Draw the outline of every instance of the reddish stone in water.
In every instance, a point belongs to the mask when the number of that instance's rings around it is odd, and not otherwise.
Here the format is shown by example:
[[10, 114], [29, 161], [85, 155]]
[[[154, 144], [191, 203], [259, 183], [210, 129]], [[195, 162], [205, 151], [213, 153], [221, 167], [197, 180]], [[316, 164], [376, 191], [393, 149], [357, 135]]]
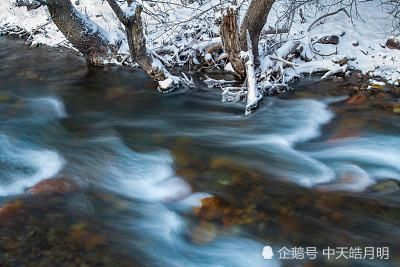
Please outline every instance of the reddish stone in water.
[[73, 192], [79, 190], [78, 186], [75, 182], [68, 178], [62, 177], [58, 178], [56, 178], [46, 179], [41, 181], [34, 186], [29, 189], [28, 193], [32, 195], [45, 194], [60, 194]]
[[364, 95], [355, 95], [351, 97], [346, 101], [346, 104], [355, 105], [361, 104], [368, 100], [368, 97]]
[[219, 198], [217, 197], [207, 197], [202, 199], [201, 200], [201, 207], [199, 208], [195, 208], [195, 214], [199, 216], [201, 218], [207, 220], [218, 220], [222, 218], [223, 216], [224, 210], [226, 206], [226, 203]]
[[21, 200], [17, 200], [10, 202], [6, 203], [0, 207], [0, 220], [6, 218], [8, 218], [16, 214], [22, 210], [23, 206], [23, 201]]
[[330, 142], [335, 142], [344, 139], [353, 137], [357, 137], [361, 135], [360, 131], [359, 129], [351, 128], [342, 128], [344, 129], [339, 129], [337, 132], [333, 133], [327, 141]]
[[89, 251], [94, 249], [98, 247], [99, 246], [106, 244], [106, 239], [104, 235], [98, 234], [89, 234], [84, 240], [84, 244], [86, 251]]

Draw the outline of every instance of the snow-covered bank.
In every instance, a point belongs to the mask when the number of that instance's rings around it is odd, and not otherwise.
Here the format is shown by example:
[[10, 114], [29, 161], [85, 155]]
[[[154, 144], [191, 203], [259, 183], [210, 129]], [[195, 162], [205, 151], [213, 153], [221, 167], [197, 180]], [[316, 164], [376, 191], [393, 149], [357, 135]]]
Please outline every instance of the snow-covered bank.
[[[359, 16], [352, 14], [351, 19], [345, 12], [340, 12], [321, 21], [311, 28], [309, 32], [306, 31], [316, 19], [322, 15], [317, 13], [305, 13], [306, 21], [302, 24], [299, 17], [292, 27], [289, 38], [292, 39], [299, 39], [303, 42], [307, 42], [307, 39], [311, 40], [315, 40], [327, 35], [335, 35], [339, 37], [339, 42], [337, 45], [327, 44], [314, 44], [319, 54], [334, 54], [330, 56], [321, 56], [312, 52], [308, 45], [304, 46], [309, 49], [303, 51], [303, 55], [311, 59], [318, 68], [318, 61], [324, 65], [323, 60], [335, 61], [338, 57], [352, 59], [347, 62], [349, 67], [359, 70], [374, 77], [378, 76], [388, 81], [389, 83], [399, 85], [400, 75], [400, 50], [386, 48], [386, 42], [393, 32], [392, 20], [387, 13], [385, 13], [383, 7], [379, 5], [378, 1], [366, 1], [359, 4], [358, 8]], [[309, 68], [310, 63], [304, 63], [298, 60], [299, 68], [293, 70], [297, 73], [304, 72], [304, 68]]]
[[[272, 65], [277, 68], [276, 62], [280, 57], [271, 57], [270, 52], [280, 46], [286, 40], [298, 42], [302, 48], [301, 57], [293, 60], [293, 65], [285, 69], [284, 74], [286, 83], [295, 77], [318, 71], [332, 73], [345, 71], [349, 68], [354, 68], [368, 74], [381, 77], [390, 83], [399, 85], [400, 73], [400, 50], [386, 48], [385, 44], [392, 31], [392, 20], [377, 0], [363, 2], [358, 4], [358, 15], [354, 14], [349, 18], [345, 12], [340, 12], [334, 15], [323, 18], [313, 25], [316, 19], [339, 8], [335, 6], [322, 10], [310, 8], [298, 9], [293, 17], [290, 33], [277, 36], [264, 34], [260, 43], [261, 55], [267, 50], [269, 54], [264, 56], [262, 61], [263, 71], [267, 71]], [[220, 1], [212, 0], [187, 2], [176, 0], [169, 0], [164, 3], [155, 1], [143, 2], [144, 10], [143, 14], [147, 35], [148, 48], [153, 51], [155, 56], [167, 65], [183, 64], [188, 62], [192, 64], [200, 64], [200, 57], [210, 62], [210, 66], [223, 68], [223, 61], [217, 59], [212, 51], [219, 41], [219, 28], [216, 22], [220, 18], [222, 7]], [[31, 40], [30, 45], [44, 44], [51, 46], [70, 46], [65, 38], [51, 21], [46, 8], [42, 7], [36, 10], [29, 11], [24, 7], [13, 7], [14, 0], [5, 0], [0, 3], [0, 33], [5, 26], [17, 26], [28, 32], [27, 37]], [[95, 0], [72, 1], [77, 9], [104, 29], [110, 42], [122, 41], [122, 45], [119, 51], [120, 55], [129, 55], [129, 50], [123, 28], [106, 1]], [[282, 22], [280, 18], [285, 11], [282, 2], [278, 1], [270, 15], [266, 28], [270, 26], [281, 26]], [[323, 44], [314, 42], [322, 37], [332, 35], [339, 37], [338, 44]], [[246, 0], [242, 5], [241, 14], [245, 11], [247, 4]], [[111, 63], [118, 63], [113, 59]], [[345, 58], [350, 59], [343, 62]]]

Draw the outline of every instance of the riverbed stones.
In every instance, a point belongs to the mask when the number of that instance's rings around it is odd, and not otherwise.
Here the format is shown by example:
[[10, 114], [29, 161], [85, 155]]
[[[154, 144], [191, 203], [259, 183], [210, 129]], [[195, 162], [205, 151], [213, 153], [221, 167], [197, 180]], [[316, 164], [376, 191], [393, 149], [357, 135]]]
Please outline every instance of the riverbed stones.
[[256, 222], [267, 221], [267, 215], [263, 212], [257, 210], [255, 205], [253, 204], [246, 205], [242, 207], [237, 207], [218, 197], [213, 196], [211, 197], [203, 198], [201, 201], [201, 206], [194, 209], [195, 214], [203, 220], [217, 222], [221, 223], [225, 226], [230, 226], [244, 224], [250, 224]]
[[73, 192], [79, 190], [79, 188], [77, 184], [72, 179], [65, 177], [59, 177], [55, 178], [47, 179], [41, 181], [34, 186], [32, 187], [28, 190], [28, 194], [32, 195], [51, 194], [63, 194]]
[[215, 224], [205, 221], [201, 221], [192, 231], [191, 236], [192, 242], [198, 244], [203, 244], [208, 243], [215, 239], [217, 231], [217, 228]]
[[385, 180], [380, 182], [368, 188], [369, 191], [380, 193], [389, 194], [393, 193], [398, 192], [400, 191], [400, 186], [398, 181], [392, 180]]
[[394, 105], [393, 108], [393, 112], [395, 113], [399, 113], [400, 115], [400, 103], [398, 103]]
[[351, 96], [346, 102], [346, 104], [353, 105], [358, 105], [363, 103], [367, 101], [368, 99], [368, 97], [366, 95], [362, 94], [358, 94]]
[[3, 204], [5, 205], [0, 206], [0, 221], [4, 219], [6, 219], [19, 213], [23, 208], [23, 201], [21, 200], [15, 200], [10, 202]]

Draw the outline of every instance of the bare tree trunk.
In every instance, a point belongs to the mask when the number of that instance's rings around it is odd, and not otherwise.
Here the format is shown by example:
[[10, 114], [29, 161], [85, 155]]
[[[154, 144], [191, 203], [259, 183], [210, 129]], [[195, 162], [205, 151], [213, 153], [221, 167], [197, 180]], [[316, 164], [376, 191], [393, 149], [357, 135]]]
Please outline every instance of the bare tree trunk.
[[116, 49], [115, 46], [110, 45], [108, 41], [102, 32], [102, 29], [95, 23], [89, 20], [74, 7], [69, 0], [47, 0], [48, 9], [52, 19], [58, 28], [72, 45], [82, 53], [90, 64], [99, 65], [103, 64], [103, 59], [111, 54]]
[[156, 81], [163, 81], [171, 77], [170, 73], [166, 70], [162, 63], [156, 58], [155, 58], [147, 51], [146, 44], [146, 39], [144, 33], [142, 20], [141, 18], [142, 6], [130, 0], [127, 0], [129, 13], [122, 9], [118, 2], [115, 0], [106, 0], [114, 11], [118, 18], [125, 27], [130, 51], [132, 57], [146, 73]]
[[247, 30], [251, 36], [252, 50], [255, 63], [258, 64], [258, 45], [261, 32], [267, 21], [268, 16], [273, 4], [277, 0], [252, 0], [240, 27], [238, 30], [237, 21], [237, 11], [232, 8], [228, 8], [225, 15], [223, 17], [221, 28], [221, 37], [224, 51], [228, 54], [229, 60], [233, 68], [241, 78], [245, 78], [245, 66], [243, 61], [240, 57], [240, 51], [248, 51], [247, 40]]
[[222, 38], [223, 49], [228, 56], [229, 62], [231, 63], [232, 67], [241, 80], [245, 77], [245, 69], [243, 59], [240, 58], [241, 47], [239, 42], [239, 38], [237, 20], [237, 11], [233, 8], [228, 8], [225, 13], [222, 20], [221, 30], [221, 40]]
[[147, 50], [146, 45], [146, 39], [144, 33], [142, 20], [141, 18], [142, 6], [138, 5], [135, 11], [135, 15], [129, 19], [126, 28], [128, 43], [130, 48], [130, 52], [132, 56], [135, 60], [146, 73], [156, 81], [161, 81], [167, 78], [166, 70], [163, 65], [159, 60], [154, 58]]
[[251, 41], [253, 46], [253, 53], [256, 61], [258, 57], [258, 48], [259, 38], [262, 30], [267, 21], [267, 19], [273, 4], [274, 4], [275, 0], [252, 0], [240, 27], [239, 39], [242, 51], [247, 51], [247, 32], [248, 30], [251, 37]]

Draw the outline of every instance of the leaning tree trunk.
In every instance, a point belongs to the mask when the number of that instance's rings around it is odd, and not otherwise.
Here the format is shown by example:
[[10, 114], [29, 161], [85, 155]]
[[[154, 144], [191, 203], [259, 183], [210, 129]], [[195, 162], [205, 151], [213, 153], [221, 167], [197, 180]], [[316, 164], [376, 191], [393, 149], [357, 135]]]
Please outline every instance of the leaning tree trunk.
[[255, 64], [258, 62], [258, 45], [261, 32], [267, 21], [268, 16], [273, 4], [277, 0], [252, 0], [240, 27], [240, 30], [237, 26], [237, 11], [229, 7], [223, 17], [221, 28], [221, 36], [224, 52], [228, 54], [228, 58], [231, 63], [233, 68], [241, 78], [245, 78], [245, 65], [243, 59], [240, 58], [240, 51], [248, 51], [247, 42], [247, 32], [250, 33], [253, 50]]
[[90, 64], [99, 65], [103, 64], [103, 60], [113, 52], [115, 51], [115, 46], [109, 44], [100, 27], [93, 22], [87, 19], [71, 4], [70, 0], [47, 0], [46, 2], [49, 12], [54, 23], [72, 45], [82, 53]]
[[253, 46], [253, 53], [257, 61], [258, 55], [258, 48], [259, 38], [262, 30], [267, 21], [269, 14], [273, 4], [274, 4], [275, 0], [252, 0], [244, 18], [241, 25], [240, 30], [239, 37], [240, 45], [243, 51], [247, 51], [247, 30], [249, 33], [251, 38], [251, 42]]
[[121, 22], [125, 27], [126, 32], [131, 55], [132, 57], [146, 73], [156, 81], [163, 81], [172, 76], [158, 59], [154, 58], [147, 50], [146, 45], [146, 40], [143, 28], [143, 24], [141, 18], [142, 6], [136, 3], [131, 0], [127, 0], [128, 6], [126, 11], [122, 9], [118, 2], [115, 0], [107, 0], [107, 1]]
[[130, 52], [134, 59], [139, 64], [141, 68], [145, 70], [148, 75], [157, 81], [161, 81], [167, 79], [166, 71], [162, 63], [158, 59], [154, 59], [152, 55], [147, 51], [146, 44], [146, 39], [144, 33], [142, 20], [141, 18], [142, 6], [138, 5], [135, 10], [135, 15], [130, 18], [127, 23], [126, 28], [127, 35]]

